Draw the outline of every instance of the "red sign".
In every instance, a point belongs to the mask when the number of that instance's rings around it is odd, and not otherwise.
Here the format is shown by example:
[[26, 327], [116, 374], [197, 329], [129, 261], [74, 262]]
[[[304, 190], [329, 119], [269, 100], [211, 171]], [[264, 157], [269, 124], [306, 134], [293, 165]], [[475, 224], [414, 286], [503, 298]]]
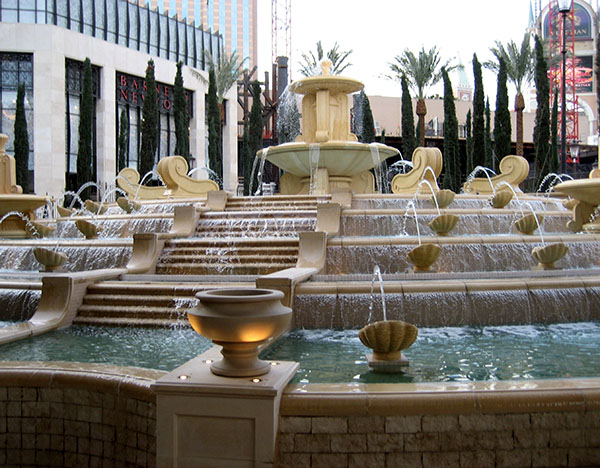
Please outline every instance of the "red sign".
[[[147, 86], [144, 78], [134, 76], [119, 72], [116, 72], [116, 79], [117, 103], [137, 107], [142, 107], [146, 92]], [[158, 107], [160, 113], [171, 114], [173, 113], [174, 86], [157, 82], [156, 87], [158, 98]], [[185, 89], [185, 94], [189, 117], [193, 117], [192, 95], [191, 91]]]

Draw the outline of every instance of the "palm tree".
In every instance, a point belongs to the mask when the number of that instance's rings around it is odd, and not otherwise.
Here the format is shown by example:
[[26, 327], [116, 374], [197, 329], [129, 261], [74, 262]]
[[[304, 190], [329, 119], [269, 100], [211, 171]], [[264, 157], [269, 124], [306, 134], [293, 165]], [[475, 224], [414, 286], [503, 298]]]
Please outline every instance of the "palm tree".
[[522, 93], [523, 87], [532, 82], [535, 69], [534, 64], [535, 54], [530, 42], [530, 36], [526, 33], [520, 46], [520, 48], [513, 40], [504, 45], [498, 41], [495, 42], [495, 46], [489, 49], [495, 57], [497, 61], [489, 61], [484, 64], [486, 68], [499, 72], [500, 59], [504, 59], [508, 79], [516, 88], [515, 108], [516, 114], [516, 135], [517, 139], [516, 154], [522, 156], [523, 154], [523, 111], [525, 107], [525, 101]]
[[440, 52], [435, 45], [427, 51], [422, 47], [417, 56], [408, 49], [404, 50], [401, 55], [397, 55], [394, 59], [396, 61], [388, 64], [394, 75], [387, 77], [401, 82], [403, 74], [407, 78], [411, 87], [416, 94], [417, 100], [416, 112], [419, 119], [419, 145], [424, 147], [425, 127], [425, 122], [424, 118], [427, 112], [425, 100], [425, 90], [439, 82], [442, 78], [442, 69], [445, 68], [447, 73], [457, 68], [457, 65], [450, 65], [451, 59], [441, 64]]
[[[227, 54], [222, 45], [218, 57], [214, 57], [208, 50], [204, 51], [206, 59], [208, 63], [208, 68], [212, 68], [215, 74], [217, 97], [219, 105], [223, 103], [224, 97], [228, 90], [237, 83], [239, 77], [242, 73], [244, 69], [244, 65], [249, 57], [245, 57], [240, 61], [235, 49], [231, 54]], [[192, 68], [188, 68], [192, 75], [197, 79], [208, 85], [207, 79], [199, 72]]]
[[320, 74], [320, 65], [323, 59], [328, 59], [332, 63], [330, 71], [331, 75], [340, 75], [347, 67], [353, 64], [345, 62], [353, 50], [341, 51], [337, 41], [334, 45], [325, 55], [324, 53], [321, 41], [318, 41], [316, 45], [316, 55], [311, 51], [302, 54], [302, 59], [299, 63], [300, 67], [300, 73], [304, 76], [312, 76]]

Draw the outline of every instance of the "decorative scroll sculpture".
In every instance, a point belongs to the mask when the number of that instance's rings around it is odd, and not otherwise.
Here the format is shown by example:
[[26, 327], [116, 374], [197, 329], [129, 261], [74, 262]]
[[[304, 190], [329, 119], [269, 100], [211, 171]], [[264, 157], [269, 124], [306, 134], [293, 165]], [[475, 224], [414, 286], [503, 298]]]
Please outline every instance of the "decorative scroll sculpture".
[[489, 178], [474, 178], [466, 182], [463, 187], [464, 191], [479, 194], [493, 194], [498, 189], [500, 184], [504, 182], [510, 185], [516, 193], [522, 193], [518, 185], [525, 180], [529, 173], [529, 164], [527, 160], [521, 156], [509, 155], [503, 158], [499, 164], [500, 174]]
[[[416, 193], [419, 184], [423, 180], [427, 180], [435, 192], [438, 192], [439, 188], [437, 184], [437, 179], [442, 171], [443, 163], [442, 155], [440, 150], [436, 148], [424, 147], [419, 147], [414, 150], [412, 158], [413, 165], [413, 169], [409, 172], [405, 174], [397, 174], [392, 180], [392, 192], [397, 194], [400, 193]], [[431, 193], [430, 187], [425, 183], [421, 190], [426, 190]]]
[[587, 232], [600, 232], [600, 219], [596, 218], [592, 219], [592, 215], [600, 204], [600, 179], [596, 172], [592, 171], [587, 179], [570, 180], [554, 186], [554, 190], [569, 196], [576, 200], [570, 206], [572, 209], [572, 220], [567, 222], [567, 228], [575, 232], [579, 231], [583, 228]]
[[[50, 198], [46, 197], [26, 194], [22, 194], [22, 187], [16, 184], [16, 166], [14, 158], [5, 152], [5, 146], [8, 140], [8, 136], [0, 133], [0, 219], [4, 218], [0, 226], [0, 237], [23, 238], [27, 236], [27, 220], [31, 220], [35, 219], [34, 210], [44, 205]], [[4, 217], [11, 212], [19, 213], [17, 214]]]
[[166, 184], [156, 187], [151, 187], [140, 185], [140, 174], [134, 168], [126, 168], [121, 171], [117, 180], [119, 187], [127, 193], [130, 198], [147, 200], [152, 199], [179, 198], [191, 198], [205, 194], [210, 191], [219, 191], [218, 184], [208, 179], [201, 180], [193, 179], [187, 175], [188, 169], [188, 165], [185, 159], [180, 156], [170, 156], [160, 160], [157, 169], [162, 181]]

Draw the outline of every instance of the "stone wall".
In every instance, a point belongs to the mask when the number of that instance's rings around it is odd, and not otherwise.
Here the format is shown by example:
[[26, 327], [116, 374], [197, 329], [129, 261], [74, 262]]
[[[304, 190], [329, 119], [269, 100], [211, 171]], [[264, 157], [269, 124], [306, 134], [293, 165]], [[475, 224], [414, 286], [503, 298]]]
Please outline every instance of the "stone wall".
[[111, 374], [109, 366], [70, 364], [64, 363], [67, 368], [51, 369], [40, 362], [39, 367], [1, 369], [0, 377], [0, 466], [95, 467], [155, 467], [155, 440], [156, 411], [155, 395], [150, 391], [150, 384], [163, 373], [120, 368]]
[[468, 386], [453, 388], [445, 384], [367, 385], [343, 389], [338, 386], [315, 385], [316, 390], [311, 393], [311, 385], [288, 386], [281, 403], [278, 449], [279, 468], [394, 467], [518, 468], [529, 467], [600, 467], [600, 391], [591, 387], [592, 379], [564, 381], [499, 382], [494, 384], [475, 383], [476, 390]]
[[600, 412], [587, 412], [475, 415], [458, 415], [323, 417], [285, 417], [281, 419], [279, 444], [280, 468], [324, 467], [328, 468], [345, 467], [367, 468], [372, 467], [474, 467], [551, 467], [600, 466]]

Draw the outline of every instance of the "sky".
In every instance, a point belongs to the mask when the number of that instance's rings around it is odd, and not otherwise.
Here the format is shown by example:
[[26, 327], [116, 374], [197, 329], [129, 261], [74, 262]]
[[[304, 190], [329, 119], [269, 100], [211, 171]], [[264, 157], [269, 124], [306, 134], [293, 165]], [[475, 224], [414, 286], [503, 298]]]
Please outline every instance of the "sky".
[[[348, 60], [353, 65], [344, 71], [344, 75], [361, 80], [365, 85], [365, 91], [368, 95], [401, 96], [400, 83], [383, 78], [389, 71], [389, 63], [405, 49], [417, 52], [423, 47], [427, 50], [434, 46], [438, 47], [443, 62], [453, 57], [462, 61], [469, 80], [473, 84], [472, 57], [475, 52], [480, 62], [494, 59], [489, 50], [497, 39], [503, 43], [513, 40], [520, 45], [528, 25], [530, 12], [530, 0], [369, 0], [291, 0], [292, 29], [292, 80], [301, 78], [298, 65], [302, 53], [316, 50], [316, 41], [321, 40], [325, 51], [330, 50], [337, 41], [341, 50], [353, 50]], [[259, 76], [264, 76], [264, 70], [271, 70], [271, 0], [258, 0], [259, 60]], [[496, 93], [496, 75], [484, 69], [484, 90], [493, 109]], [[430, 89], [427, 94], [442, 93], [442, 86]], [[451, 75], [451, 80], [456, 88], [457, 75]], [[547, 0], [542, 0], [542, 6], [546, 6]], [[512, 87], [509, 83], [509, 91], [512, 95]]]

